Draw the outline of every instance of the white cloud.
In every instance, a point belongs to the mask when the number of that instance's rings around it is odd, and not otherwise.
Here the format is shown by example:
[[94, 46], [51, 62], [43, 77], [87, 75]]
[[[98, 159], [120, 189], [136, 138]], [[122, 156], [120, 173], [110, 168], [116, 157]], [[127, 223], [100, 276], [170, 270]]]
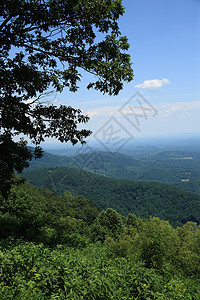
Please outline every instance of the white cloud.
[[174, 102], [173, 104], [169, 103], [161, 103], [157, 108], [159, 112], [159, 116], [160, 118], [173, 116], [176, 117], [181, 116], [187, 114], [191, 116], [196, 112], [198, 112], [199, 114], [200, 108], [200, 101], [191, 101], [189, 102]]
[[91, 118], [98, 114], [98, 111], [89, 111], [88, 110], [87, 115]]
[[161, 80], [160, 79], [146, 80], [141, 84], [135, 85], [135, 88], [139, 88], [146, 89], [155, 90], [162, 87], [163, 85], [168, 84], [171, 82], [166, 78], [165, 78]]
[[101, 106], [103, 107], [93, 108], [95, 109], [91, 109], [88, 111], [83, 112], [86, 113], [90, 118], [103, 117], [114, 115], [116, 116], [118, 113], [118, 111], [120, 107], [118, 106], [113, 107], [109, 106]]

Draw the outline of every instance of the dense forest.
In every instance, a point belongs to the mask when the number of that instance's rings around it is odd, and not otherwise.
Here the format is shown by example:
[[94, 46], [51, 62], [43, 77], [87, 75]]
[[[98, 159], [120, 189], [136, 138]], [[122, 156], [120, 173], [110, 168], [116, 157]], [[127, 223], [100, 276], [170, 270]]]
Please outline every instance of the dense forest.
[[151, 216], [159, 217], [164, 220], [169, 220], [170, 224], [175, 225], [182, 225], [188, 221], [192, 221], [200, 223], [200, 196], [192, 193], [184, 191], [176, 187], [156, 182], [134, 181], [130, 180], [114, 179], [103, 176], [101, 176], [81, 170], [64, 167], [58, 167], [56, 168], [40, 169], [24, 172], [23, 177], [33, 184], [39, 187], [44, 187], [55, 191], [61, 196], [66, 190], [71, 192], [74, 195], [82, 195], [87, 198], [94, 200], [96, 204], [100, 206], [104, 209], [108, 208], [112, 208], [126, 217], [129, 213], [133, 213], [140, 217], [147, 218]]
[[[95, 151], [84, 154], [83, 153], [69, 157], [53, 155], [45, 151], [41, 159], [33, 160], [30, 164], [29, 170], [40, 168], [45, 168], [61, 166], [82, 169], [101, 175], [113, 178], [136, 180], [156, 181], [173, 185], [179, 187], [184, 190], [199, 194], [200, 194], [200, 152], [196, 151], [195, 152], [187, 151], [164, 151], [153, 154], [143, 151], [140, 157], [136, 156], [132, 152], [132, 156], [128, 156], [122, 153], [113, 153], [102, 151]], [[75, 155], [78, 151], [74, 151]], [[64, 151], [60, 153], [64, 154]]]
[[181, 227], [174, 228], [167, 222], [154, 217], [143, 219], [130, 212], [126, 218], [110, 208], [103, 210], [92, 201], [80, 196], [73, 197], [68, 191], [61, 196], [57, 196], [55, 192], [44, 189], [38, 189], [25, 182], [21, 183], [22, 179], [16, 178], [16, 183], [12, 188], [7, 200], [1, 197], [0, 224], [1, 237], [0, 248], [1, 269], [0, 270], [0, 299], [141, 299], [199, 299], [200, 291], [200, 283], [198, 275], [200, 271], [200, 254], [199, 250], [200, 234], [199, 225], [193, 222], [188, 222]]

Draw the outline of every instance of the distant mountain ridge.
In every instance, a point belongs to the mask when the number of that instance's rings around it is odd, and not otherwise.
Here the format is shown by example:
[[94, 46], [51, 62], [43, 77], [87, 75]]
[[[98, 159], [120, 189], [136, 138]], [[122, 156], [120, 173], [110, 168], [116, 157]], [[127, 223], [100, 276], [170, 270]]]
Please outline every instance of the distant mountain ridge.
[[[113, 178], [135, 180], [156, 181], [174, 185], [189, 191], [200, 194], [200, 152], [167, 151], [163, 151], [159, 153], [140, 158], [130, 157], [122, 153], [117, 153], [113, 154], [105, 151], [97, 151], [93, 152], [83, 153], [69, 157], [54, 155], [44, 151], [43, 157], [40, 159], [31, 161], [29, 169], [25, 169], [24, 171], [41, 168], [60, 167], [69, 167], [92, 172], [101, 175]], [[189, 181], [183, 181], [188, 178], [188, 173], [190, 173]]]
[[101, 176], [80, 170], [66, 167], [55, 167], [57, 168], [40, 169], [24, 172], [22, 176], [32, 184], [37, 186], [55, 190], [61, 196], [65, 191], [69, 191], [74, 195], [80, 195], [93, 200], [104, 209], [110, 207], [114, 209], [125, 216], [129, 213], [133, 213], [140, 217], [147, 218], [151, 216], [155, 216], [165, 220], [169, 220], [174, 225], [181, 225], [189, 221], [193, 221], [200, 224], [200, 196], [180, 189], [172, 186], [156, 182], [131, 181], [131, 180], [114, 179], [103, 176]]

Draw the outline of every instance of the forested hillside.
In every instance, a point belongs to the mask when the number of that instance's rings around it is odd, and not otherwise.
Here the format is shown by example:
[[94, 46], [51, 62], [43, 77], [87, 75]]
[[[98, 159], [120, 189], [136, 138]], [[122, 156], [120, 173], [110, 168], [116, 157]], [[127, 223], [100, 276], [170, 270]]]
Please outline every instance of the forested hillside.
[[43, 242], [48, 241], [48, 237], [52, 243], [55, 237], [56, 237], [58, 243], [60, 241], [58, 235], [64, 232], [67, 234], [66, 228], [68, 228], [68, 233], [76, 232], [77, 228], [81, 229], [84, 225], [91, 224], [95, 219], [101, 210], [92, 200], [86, 199], [82, 196], [73, 197], [67, 190], [61, 197], [57, 196], [55, 192], [44, 189], [39, 190], [35, 187], [27, 183], [23, 184], [19, 183], [19, 179], [16, 179], [17, 185], [11, 189], [8, 200], [0, 196], [0, 215], [1, 219], [0, 234], [1, 238], [5, 238], [9, 236], [14, 236], [18, 238], [26, 238], [24, 239]]
[[[71, 164], [71, 158], [69, 157], [60, 156], [56, 155], [53, 155], [49, 153], [44, 151], [42, 157], [39, 159], [32, 160], [30, 163], [30, 167], [29, 165], [28, 169], [29, 170], [40, 168], [44, 168], [62, 166], [70, 166]], [[32, 149], [31, 147], [28, 148]], [[27, 170], [26, 168], [25, 171]]]
[[136, 157], [131, 157], [121, 153], [117, 153], [113, 154], [105, 151], [97, 151], [84, 154], [74, 155], [73, 157], [69, 157], [54, 155], [45, 152], [42, 158], [31, 162], [28, 170], [40, 168], [57, 167], [61, 166], [82, 169], [101, 175], [105, 175], [106, 177], [134, 180], [156, 181], [171, 184], [185, 190], [200, 194], [200, 152], [163, 151], [153, 155], [148, 154], [148, 152], [140, 158]]
[[39, 169], [23, 173], [23, 177], [33, 184], [39, 187], [44, 187], [56, 191], [60, 195], [69, 190], [74, 195], [82, 195], [87, 198], [92, 199], [104, 209], [109, 208], [113, 208], [121, 214], [126, 216], [130, 213], [134, 213], [137, 217], [147, 218], [151, 216], [159, 217], [164, 220], [169, 220], [172, 225], [180, 225], [190, 221], [200, 223], [200, 196], [189, 192], [183, 191], [178, 188], [156, 182], [149, 182], [114, 179], [103, 176], [96, 175], [91, 173], [76, 169], [61, 167], [56, 168]]
[[200, 283], [199, 279], [200, 265], [199, 243], [200, 239], [200, 228], [197, 224], [189, 222], [182, 227], [173, 228], [169, 223], [158, 218], [142, 219], [136, 217], [133, 213], [124, 218], [114, 210], [110, 208], [102, 210], [96, 206], [94, 202], [81, 196], [73, 197], [68, 191], [60, 197], [53, 192], [43, 189], [38, 190], [29, 184], [21, 184], [19, 179], [15, 179], [16, 185], [12, 187], [7, 200], [0, 196], [0, 233], [1, 237], [0, 244], [0, 299], [50, 299], [133, 299], [195, 299], [199, 299], [200, 293]]

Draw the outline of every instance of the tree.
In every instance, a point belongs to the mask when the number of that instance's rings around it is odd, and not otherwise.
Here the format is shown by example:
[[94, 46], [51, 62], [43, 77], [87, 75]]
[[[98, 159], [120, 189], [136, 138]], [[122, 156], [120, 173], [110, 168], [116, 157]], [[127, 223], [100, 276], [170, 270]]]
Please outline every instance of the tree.
[[[87, 88], [93, 88], [109, 95], [117, 95], [123, 87], [123, 81], [128, 82], [134, 79], [129, 56], [126, 52], [129, 47], [126, 36], [121, 36], [117, 21], [124, 12], [121, 0], [1, 0], [0, 5], [0, 45], [1, 49], [0, 58], [0, 126], [1, 130], [0, 143], [1, 192], [6, 192], [10, 186], [12, 174], [14, 170], [21, 172], [23, 168], [28, 166], [28, 160], [42, 156], [42, 152], [39, 144], [47, 138], [55, 138], [62, 142], [70, 141], [73, 145], [78, 142], [85, 143], [85, 138], [91, 134], [90, 130], [78, 129], [79, 123], [85, 123], [89, 120], [88, 116], [83, 115], [80, 110], [67, 106], [57, 106], [53, 104], [47, 105], [48, 96], [53, 92], [62, 92], [64, 88], [68, 88], [70, 92], [76, 92], [78, 88], [78, 83], [81, 79], [82, 70], [94, 75], [94, 82], [89, 82]], [[35, 152], [31, 151], [26, 147], [27, 139], [35, 144]], [[24, 139], [17, 142], [15, 137], [22, 135]]]
[[103, 211], [98, 215], [97, 220], [101, 226], [105, 227], [112, 231], [113, 232], [119, 231], [122, 229], [123, 225], [122, 219], [121, 215], [111, 208], [107, 208], [106, 211]]

